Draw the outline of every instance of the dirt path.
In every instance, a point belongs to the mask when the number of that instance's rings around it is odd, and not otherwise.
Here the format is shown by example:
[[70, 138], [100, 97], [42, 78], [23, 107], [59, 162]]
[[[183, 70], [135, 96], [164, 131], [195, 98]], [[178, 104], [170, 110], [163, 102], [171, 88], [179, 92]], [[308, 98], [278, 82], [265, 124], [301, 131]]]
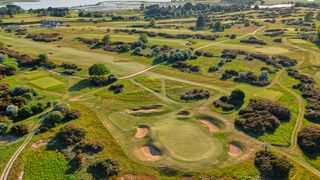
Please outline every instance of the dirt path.
[[15, 161], [27, 145], [35, 134], [42, 123], [46, 115], [50, 110], [48, 110], [42, 115], [41, 119], [37, 125], [36, 123], [36, 125], [32, 131], [27, 137], [24, 141], [23, 143], [17, 150], [13, 155], [7, 164], [1, 176], [0, 180], [7, 180], [11, 169]]
[[253, 32], [240, 36], [234, 39], [229, 39], [222, 41], [213, 43], [199, 47], [194, 50], [198, 50], [206, 48], [212, 46], [218, 45], [229, 41], [234, 40], [240, 39], [247, 36], [256, 34], [256, 33], [265, 27], [266, 26], [263, 26], [259, 28]]

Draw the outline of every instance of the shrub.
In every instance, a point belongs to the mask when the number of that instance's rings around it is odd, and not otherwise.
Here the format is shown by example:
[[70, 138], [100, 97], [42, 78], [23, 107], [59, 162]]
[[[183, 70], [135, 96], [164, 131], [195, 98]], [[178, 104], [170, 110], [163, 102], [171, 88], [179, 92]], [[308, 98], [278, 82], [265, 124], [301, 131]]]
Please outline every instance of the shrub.
[[64, 113], [70, 110], [70, 108], [69, 104], [68, 104], [64, 102], [59, 102], [61, 103], [56, 104], [53, 109], [55, 111], [59, 111], [63, 113]]
[[181, 96], [181, 99], [184, 100], [195, 100], [208, 99], [210, 97], [210, 93], [207, 91], [203, 89], [194, 89], [192, 90], [187, 92]]
[[63, 114], [59, 111], [52, 111], [48, 113], [45, 117], [44, 122], [44, 126], [49, 128], [54, 127], [59, 123], [62, 122], [63, 118], [64, 118]]
[[99, 143], [100, 142], [96, 142], [82, 141], [84, 142], [80, 142], [75, 148], [75, 150], [80, 150], [85, 153], [93, 155], [92, 154], [100, 153], [99, 152], [103, 151], [104, 147], [103, 144]]
[[107, 160], [101, 160], [103, 161], [96, 162], [89, 166], [89, 173], [90, 171], [93, 175], [94, 176], [103, 177], [108, 179], [111, 177], [116, 176], [119, 174], [120, 168], [117, 162], [110, 159], [105, 159]]
[[298, 143], [300, 147], [305, 153], [314, 154], [318, 155], [320, 152], [320, 127], [315, 125], [310, 125], [301, 129], [299, 133], [298, 134]]
[[33, 112], [30, 106], [23, 106], [23, 107], [19, 109], [18, 113], [18, 117], [21, 119], [25, 119], [32, 116], [33, 114]]
[[29, 130], [27, 125], [13, 125], [15, 126], [11, 127], [10, 132], [10, 134], [20, 137], [25, 135], [29, 133]]
[[124, 85], [120, 84], [114, 84], [116, 85], [111, 85], [109, 88], [109, 90], [115, 92], [113, 93], [118, 94], [122, 92], [124, 88]]
[[289, 162], [285, 156], [281, 157], [279, 157], [272, 153], [264, 150], [265, 151], [258, 151], [255, 156], [254, 162], [255, 166], [259, 169], [260, 172], [262, 177], [268, 177], [274, 179], [274, 178], [279, 179], [286, 179], [291, 169], [292, 167], [293, 169], [293, 164]]
[[247, 108], [240, 110], [238, 114], [240, 116], [235, 120], [235, 125], [240, 128], [244, 131], [252, 134], [256, 134], [260, 135], [266, 132], [272, 132], [280, 125], [281, 121], [289, 121], [291, 117], [291, 113], [290, 113], [289, 109], [281, 105], [265, 99], [251, 99], [249, 104]]
[[68, 111], [63, 114], [64, 116], [64, 120], [67, 121], [68, 121], [80, 118], [81, 115], [79, 111], [75, 110], [70, 110]]
[[60, 143], [68, 146], [70, 145], [74, 145], [78, 143], [79, 142], [84, 139], [85, 135], [85, 130], [81, 128], [79, 128], [73, 125], [68, 125], [66, 126], [60, 130], [60, 131], [57, 135], [57, 139]]

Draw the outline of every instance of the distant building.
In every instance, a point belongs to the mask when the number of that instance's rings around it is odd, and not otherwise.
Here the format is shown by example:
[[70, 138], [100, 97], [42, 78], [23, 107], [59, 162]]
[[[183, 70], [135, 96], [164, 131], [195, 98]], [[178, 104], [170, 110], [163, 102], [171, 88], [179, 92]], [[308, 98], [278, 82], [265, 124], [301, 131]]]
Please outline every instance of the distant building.
[[60, 21], [41, 21], [40, 28], [57, 28], [61, 26], [64, 26], [64, 23]]

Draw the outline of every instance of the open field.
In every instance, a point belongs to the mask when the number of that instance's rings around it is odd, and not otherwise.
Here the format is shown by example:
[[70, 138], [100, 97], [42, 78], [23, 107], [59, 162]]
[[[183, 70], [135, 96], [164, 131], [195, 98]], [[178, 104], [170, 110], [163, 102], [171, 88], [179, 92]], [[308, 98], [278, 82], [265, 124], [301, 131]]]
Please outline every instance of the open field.
[[[13, 138], [8, 129], [0, 139], [0, 173], [9, 171], [8, 179], [99, 179], [90, 169], [97, 161], [110, 159], [116, 162], [120, 169], [117, 173], [117, 178], [124, 179], [128, 176], [138, 179], [178, 179], [190, 177], [196, 179], [204, 178], [213, 179], [264, 179], [258, 167], [254, 165], [256, 151], [265, 149], [279, 156], [284, 155], [293, 166], [288, 171], [288, 179], [318, 179], [320, 175], [320, 157], [305, 154], [298, 143], [298, 134], [305, 126], [319, 124], [305, 118], [309, 101], [305, 98], [306, 94], [293, 86], [303, 81], [288, 75], [288, 69], [295, 69], [299, 73], [314, 79], [313, 87], [320, 88], [319, 61], [320, 50], [315, 44], [298, 36], [296, 29], [306, 28], [311, 32], [316, 31], [310, 26], [303, 26], [299, 24], [286, 24], [284, 20], [292, 18], [304, 18], [305, 13], [315, 9], [302, 7], [301, 8], [281, 9], [282, 16], [275, 10], [246, 10], [235, 12], [207, 13], [208, 22], [214, 23], [217, 18], [224, 25], [231, 23], [230, 27], [214, 32], [213, 26], [208, 25], [200, 30], [193, 29], [197, 20], [197, 16], [158, 19], [153, 27], [148, 27], [149, 21], [142, 18], [135, 20], [112, 20], [111, 16], [98, 18], [78, 17], [77, 11], [71, 11], [69, 17], [37, 16], [25, 13], [1, 18], [4, 23], [16, 23], [26, 25], [27, 34], [16, 35], [16, 30], [0, 30], [0, 42], [5, 43], [0, 49], [5, 55], [1, 62], [3, 68], [15, 66], [19, 68], [11, 75], [4, 74], [0, 83], [6, 83], [12, 88], [19, 86], [30, 87], [41, 95], [33, 97], [33, 93], [23, 94], [26, 103], [35, 104], [40, 103], [49, 104], [46, 108], [49, 112], [59, 101], [68, 103], [74, 112], [79, 112], [80, 116], [72, 120], [57, 122], [48, 130], [34, 134], [20, 153], [10, 169], [5, 168], [8, 161], [23, 143], [27, 136]], [[251, 108], [248, 117], [254, 113], [257, 122], [260, 116], [268, 120], [272, 118], [273, 122], [260, 123], [256, 134], [245, 130], [236, 123], [250, 105], [253, 99], [265, 99], [269, 104]], [[59, 140], [59, 131], [71, 124], [86, 131], [84, 139], [66, 147]], [[7, 115], [7, 106], [1, 107], [2, 115], [13, 119], [9, 127], [16, 125], [25, 125], [30, 128], [45, 124], [40, 117], [45, 112], [20, 120], [22, 106], [19, 107], [16, 117]], [[77, 149], [82, 142], [92, 142], [103, 146], [102, 150], [96, 153], [90, 153]], [[39, 28], [31, 25], [38, 25], [43, 20], [58, 20], [64, 22], [65, 26], [54, 28]], [[28, 33], [40, 36], [39, 32], [49, 37], [51, 33], [59, 33], [62, 39], [43, 41], [27, 37]], [[142, 11], [121, 11], [114, 14], [124, 17], [144, 16]], [[96, 63], [108, 69], [104, 72], [95, 72], [90, 68]], [[20, 57], [9, 57], [8, 49], [25, 54], [24, 59]], [[286, 109], [290, 117], [285, 120], [279, 118], [277, 112]], [[42, 63], [21, 65], [21, 60], [29, 59]], [[239, 90], [243, 95], [243, 100], [235, 102], [234, 96], [240, 97], [234, 90]], [[74, 168], [75, 159], [82, 155], [81, 166]], [[266, 33], [284, 31], [278, 35], [266, 35]], [[136, 31], [151, 33], [145, 37]], [[319, 21], [313, 18], [314, 26], [319, 26]], [[69, 114], [61, 110], [61, 117]], [[273, 41], [279, 38], [283, 39], [281, 43]], [[43, 60], [39, 54], [44, 54], [47, 59]], [[267, 131], [266, 124], [274, 129]], [[275, 128], [273, 126], [274, 121], [279, 122]], [[253, 122], [248, 129], [258, 124]], [[115, 32], [119, 29], [131, 31]], [[102, 80], [103, 85], [94, 79]], [[107, 33], [109, 42], [104, 38]], [[247, 20], [243, 22], [237, 16]], [[272, 105], [271, 109], [262, 109]], [[13, 91], [6, 96], [13, 96]], [[273, 18], [276, 22], [268, 22]], [[6, 92], [1, 90], [0, 95]], [[269, 17], [273, 13], [275, 17]]]

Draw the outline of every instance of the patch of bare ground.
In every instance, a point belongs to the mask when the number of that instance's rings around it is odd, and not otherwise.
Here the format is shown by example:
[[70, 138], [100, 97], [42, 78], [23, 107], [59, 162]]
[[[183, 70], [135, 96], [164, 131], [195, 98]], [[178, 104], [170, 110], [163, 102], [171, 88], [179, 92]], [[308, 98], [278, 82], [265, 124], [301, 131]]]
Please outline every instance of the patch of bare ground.
[[151, 145], [144, 145], [141, 149], [142, 153], [147, 159], [151, 161], [158, 160], [161, 156], [161, 154], [159, 150], [155, 147]]
[[145, 125], [139, 125], [136, 130], [135, 138], [144, 138], [147, 134], [149, 130], [149, 126]]
[[31, 147], [32, 149], [36, 149], [40, 147], [47, 146], [50, 141], [50, 139], [41, 139], [35, 143], [33, 143]]
[[199, 122], [203, 125], [209, 128], [207, 129], [211, 132], [218, 132], [220, 129], [218, 126], [207, 120], [203, 119], [199, 119]]
[[240, 147], [241, 146], [235, 143], [230, 143], [229, 145], [229, 149], [228, 154], [231, 156], [235, 156], [233, 157], [237, 156], [240, 156], [242, 153], [242, 148]]
[[156, 180], [157, 178], [153, 176], [144, 174], [136, 174], [138, 175], [130, 174], [125, 174], [127, 175], [123, 175], [115, 178], [115, 180]]
[[25, 171], [21, 171], [18, 178], [16, 179], [20, 180], [23, 180], [24, 172]]

